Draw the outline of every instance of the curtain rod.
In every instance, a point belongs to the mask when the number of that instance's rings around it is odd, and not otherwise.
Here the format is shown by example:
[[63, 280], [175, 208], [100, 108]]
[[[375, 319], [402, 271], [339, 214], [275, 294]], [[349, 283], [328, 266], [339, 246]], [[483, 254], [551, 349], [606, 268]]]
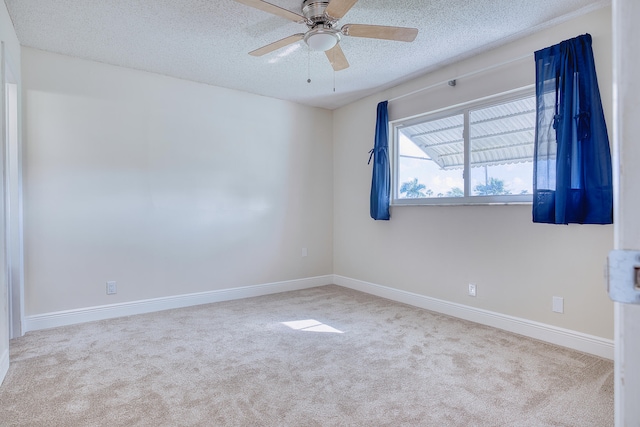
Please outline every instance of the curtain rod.
[[472, 71], [462, 75], [458, 76], [453, 79], [444, 80], [430, 85], [399, 96], [393, 98], [388, 100], [388, 102], [392, 102], [430, 89], [440, 85], [447, 84], [452, 81], [454, 81], [454, 86], [456, 79], [464, 78], [487, 71], [493, 69], [501, 67], [509, 64], [515, 62], [532, 57], [534, 53], [529, 53], [529, 54], [518, 57], [496, 64], [477, 70]]

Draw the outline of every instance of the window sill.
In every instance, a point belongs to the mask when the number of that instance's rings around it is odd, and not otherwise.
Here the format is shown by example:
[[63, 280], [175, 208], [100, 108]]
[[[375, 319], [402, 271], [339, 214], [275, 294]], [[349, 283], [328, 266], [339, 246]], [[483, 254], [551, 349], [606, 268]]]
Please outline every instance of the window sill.
[[532, 195], [528, 196], [514, 196], [510, 198], [499, 197], [501, 198], [480, 196], [459, 198], [443, 198], [421, 199], [403, 199], [393, 200], [389, 205], [393, 207], [402, 206], [486, 206], [509, 205], [532, 205]]

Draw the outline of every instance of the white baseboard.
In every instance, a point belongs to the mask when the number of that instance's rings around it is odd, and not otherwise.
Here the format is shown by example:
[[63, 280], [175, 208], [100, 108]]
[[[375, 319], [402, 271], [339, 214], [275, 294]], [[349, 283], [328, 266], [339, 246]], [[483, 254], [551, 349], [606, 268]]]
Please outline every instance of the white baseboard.
[[5, 378], [9, 368], [9, 351], [7, 348], [0, 357], [0, 386], [3, 382]]
[[121, 303], [48, 313], [25, 317], [25, 332], [75, 324], [165, 310], [218, 302], [265, 295], [326, 285], [333, 283], [333, 275], [314, 277], [235, 288], [180, 295]]
[[[614, 358], [614, 342], [610, 340], [546, 324], [451, 302], [346, 277], [338, 275], [328, 275], [308, 278], [228, 289], [181, 295], [48, 313], [25, 317], [25, 332], [93, 321], [224, 301], [258, 296], [333, 284], [356, 290], [425, 309], [497, 328], [609, 359]], [[5, 375], [9, 365], [8, 351], [0, 361], [0, 379]]]
[[611, 340], [538, 322], [459, 304], [375, 284], [338, 275], [334, 275], [334, 284], [367, 293], [410, 305], [508, 331], [547, 342], [609, 359], [614, 359], [614, 342]]

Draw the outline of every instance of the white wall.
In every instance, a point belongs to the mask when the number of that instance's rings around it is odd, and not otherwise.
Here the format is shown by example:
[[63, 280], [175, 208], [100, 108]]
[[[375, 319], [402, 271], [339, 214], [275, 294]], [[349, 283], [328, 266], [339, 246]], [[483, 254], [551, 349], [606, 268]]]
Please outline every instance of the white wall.
[[[9, 303], [6, 264], [4, 258], [4, 227], [2, 227], [0, 243], [2, 247], [2, 258], [0, 272], [0, 384], [4, 378], [9, 364]], [[0, 58], [0, 67], [5, 67], [4, 61], [10, 62], [13, 72], [19, 76], [20, 72], [20, 46], [7, 10], [4, 2], [0, 2], [0, 40], [3, 45], [5, 58]], [[4, 91], [0, 91], [0, 123], [4, 123], [5, 119], [5, 109]], [[0, 201], [0, 208], [2, 215], [0, 215], [4, 222], [4, 201]], [[4, 75], [0, 72], [0, 83], [4, 86]], [[0, 126], [1, 130], [0, 139], [4, 138], [4, 126]], [[18, 76], [18, 85], [20, 84]], [[5, 159], [1, 155], [0, 158]]]
[[[332, 274], [332, 169], [331, 112], [249, 94], [24, 48], [22, 54], [24, 118], [25, 287], [27, 316], [71, 309]], [[117, 280], [118, 295], [106, 296], [105, 281]], [[308, 258], [301, 257], [302, 247], [308, 248]]]
[[[531, 54], [530, 59], [458, 80], [455, 88], [443, 84], [425, 92], [389, 102], [389, 114], [393, 118], [425, 112], [488, 94], [535, 83], [533, 51], [588, 32], [593, 36], [593, 44], [602, 98], [610, 133], [612, 120], [611, 69], [611, 8], [604, 8], [488, 52], [450, 66], [334, 111], [334, 273], [338, 275], [577, 331], [608, 339], [613, 338], [613, 309], [607, 295], [603, 272], [607, 254], [613, 244], [613, 228], [609, 226], [557, 226], [531, 223], [531, 206], [474, 206], [442, 207], [410, 206], [392, 207], [391, 221], [373, 221], [369, 216], [369, 195], [371, 180], [371, 166], [367, 165], [368, 151], [372, 148], [377, 103], [499, 63]], [[552, 296], [565, 297], [565, 313], [560, 315], [551, 311]], [[468, 282], [477, 283], [478, 295], [475, 299], [466, 295]]]

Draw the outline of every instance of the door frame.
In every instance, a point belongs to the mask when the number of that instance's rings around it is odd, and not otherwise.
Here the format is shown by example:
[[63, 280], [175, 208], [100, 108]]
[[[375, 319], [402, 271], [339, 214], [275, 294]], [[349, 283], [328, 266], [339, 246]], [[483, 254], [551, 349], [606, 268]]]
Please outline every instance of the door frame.
[[4, 207], [4, 245], [6, 272], [6, 278], [8, 286], [9, 332], [10, 339], [21, 336], [25, 333], [24, 290], [23, 216], [22, 163], [21, 125], [20, 79], [17, 71], [16, 63], [7, 50], [3, 48], [2, 62], [3, 70], [4, 118], [4, 128], [2, 150], [3, 181]]

